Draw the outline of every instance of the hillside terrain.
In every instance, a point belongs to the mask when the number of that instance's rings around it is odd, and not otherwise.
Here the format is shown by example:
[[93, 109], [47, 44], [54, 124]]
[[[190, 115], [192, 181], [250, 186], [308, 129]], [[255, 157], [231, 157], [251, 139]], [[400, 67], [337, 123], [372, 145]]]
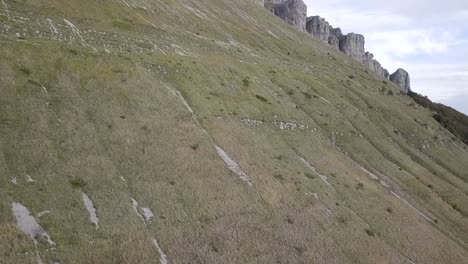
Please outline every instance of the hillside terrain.
[[100, 0], [1, 0], [0, 8], [0, 263], [162, 263], [435, 263], [466, 263], [468, 256], [468, 146], [435, 119], [432, 110], [420, 105], [400, 87], [339, 50], [306, 32], [299, 31], [252, 0]]
[[439, 122], [445, 128], [452, 133], [466, 144], [468, 144], [468, 117], [465, 115], [452, 108], [439, 103], [435, 103], [430, 100], [431, 99], [414, 92], [408, 94], [420, 105], [427, 108], [433, 112], [433, 116], [435, 120]]

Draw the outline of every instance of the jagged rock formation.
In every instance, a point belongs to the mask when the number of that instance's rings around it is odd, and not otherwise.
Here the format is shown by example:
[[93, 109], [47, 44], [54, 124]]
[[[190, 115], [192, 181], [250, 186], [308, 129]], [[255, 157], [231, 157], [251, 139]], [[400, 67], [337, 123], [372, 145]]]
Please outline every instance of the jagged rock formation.
[[339, 49], [340, 38], [343, 36], [342, 32], [340, 28], [336, 28], [330, 27], [330, 32], [328, 42], [331, 46], [337, 49]]
[[381, 64], [375, 59], [373, 54], [369, 52], [366, 52], [365, 54], [365, 58], [363, 64], [373, 71], [378, 75], [386, 79], [390, 78], [389, 77], [389, 73], [387, 69], [383, 68]]
[[341, 51], [357, 61], [362, 62], [365, 60], [365, 50], [364, 46], [365, 44], [365, 40], [364, 36], [360, 34], [350, 33], [346, 35], [343, 35], [340, 39], [339, 43], [339, 47], [340, 51]]
[[411, 90], [410, 81], [410, 77], [408, 72], [403, 69], [399, 68], [396, 72], [391, 75], [390, 76], [390, 81], [391, 81], [398, 85], [401, 90], [406, 93], [410, 92]]
[[[302, 31], [306, 31], [318, 39], [328, 43], [333, 47], [348, 55], [355, 60], [363, 64], [368, 68], [379, 76], [385, 79], [389, 79], [394, 82], [407, 94], [410, 89], [410, 82], [409, 75], [404, 69], [399, 69], [394, 74], [390, 75], [387, 69], [383, 68], [379, 61], [375, 60], [373, 54], [365, 51], [365, 37], [360, 34], [350, 33], [344, 36], [340, 28], [334, 28], [323, 18], [319, 16], [313, 16], [306, 18], [307, 7], [302, 0], [264, 0], [264, 6], [276, 15]], [[262, 1], [254, 0], [257, 3]]]
[[306, 32], [307, 11], [307, 7], [302, 0], [266, 0], [264, 6], [271, 11], [277, 16], [294, 26], [301, 31]]
[[321, 16], [313, 16], [308, 18], [307, 19], [306, 28], [307, 32], [308, 32], [317, 38], [323, 41], [327, 42], [329, 41], [330, 31], [331, 28], [329, 24], [325, 19], [320, 17]]

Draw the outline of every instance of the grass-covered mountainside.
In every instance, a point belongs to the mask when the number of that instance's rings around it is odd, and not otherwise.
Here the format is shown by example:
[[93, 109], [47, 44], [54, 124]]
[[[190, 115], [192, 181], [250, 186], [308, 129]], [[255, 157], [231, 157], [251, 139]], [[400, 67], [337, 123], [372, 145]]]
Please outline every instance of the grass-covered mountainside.
[[250, 0], [153, 0], [67, 0], [1, 0], [0, 16], [0, 263], [328, 263], [466, 263], [468, 255], [468, 147], [434, 119], [430, 110], [417, 104], [390, 82], [381, 79], [344, 54], [307, 34], [301, 33]]

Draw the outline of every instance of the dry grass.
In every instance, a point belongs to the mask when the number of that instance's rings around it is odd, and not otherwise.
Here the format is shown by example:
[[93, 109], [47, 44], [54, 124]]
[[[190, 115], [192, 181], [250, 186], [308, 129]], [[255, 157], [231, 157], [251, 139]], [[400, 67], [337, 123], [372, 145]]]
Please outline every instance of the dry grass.
[[[52, 6], [83, 30], [94, 29], [132, 38], [145, 38], [145, 42], [130, 42], [125, 50], [105, 52], [103, 43], [112, 39], [111, 35], [92, 43], [96, 50], [77, 41], [71, 44], [45, 38], [28, 38], [18, 42], [13, 33], [1, 35], [0, 66], [0, 236], [0, 263], [36, 263], [33, 242], [18, 230], [10, 208], [12, 202], [21, 202], [35, 214], [47, 210], [52, 211], [38, 219], [57, 244], [56, 250], [50, 252], [42, 242], [38, 249], [44, 262], [79, 263], [153, 263], [161, 257], [150, 239], [155, 238], [172, 263], [407, 263], [406, 257], [418, 263], [463, 263], [468, 256], [467, 185], [465, 181], [468, 155], [451, 144], [450, 134], [435, 121], [427, 109], [411, 107], [412, 98], [398, 94], [396, 88], [368, 74], [350, 59], [315, 40], [294, 31], [269, 13], [246, 2], [228, 1], [203, 1], [190, 3], [214, 22], [175, 1], [158, 6], [142, 1], [155, 12], [127, 8], [123, 3], [108, 1], [98, 8], [90, 1], [71, 1], [66, 5], [58, 1], [27, 1], [9, 4], [11, 12], [29, 13], [42, 21], [49, 16]], [[222, 147], [253, 180], [253, 188], [247, 185], [231, 172], [217, 155], [212, 143]], [[353, 160], [390, 184], [394, 191], [437, 222], [429, 222], [358, 167]], [[81, 200], [82, 190], [94, 201], [101, 228], [95, 231]], [[155, 215], [153, 222], [146, 227], [132, 208], [132, 197], [143, 207], [151, 208]], [[167, 87], [181, 92], [214, 142], [200, 128], [186, 108]], [[334, 191], [298, 159], [302, 156], [328, 178]], [[140, 52], [151, 42], [161, 49], [176, 43], [180, 50], [169, 49], [164, 52]], [[299, 126], [294, 130], [281, 130], [274, 121], [291, 122]], [[242, 117], [264, 121], [254, 128], [241, 123]], [[25, 175], [30, 175], [37, 182], [27, 183]], [[18, 186], [11, 183], [11, 177], [18, 177]], [[272, 29], [270, 35], [263, 26]]]

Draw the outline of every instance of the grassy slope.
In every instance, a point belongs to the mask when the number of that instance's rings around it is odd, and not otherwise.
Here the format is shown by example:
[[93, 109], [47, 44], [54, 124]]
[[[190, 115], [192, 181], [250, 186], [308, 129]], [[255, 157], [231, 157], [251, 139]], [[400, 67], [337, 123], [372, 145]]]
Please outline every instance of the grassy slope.
[[431, 100], [423, 96], [416, 93], [410, 93], [410, 94], [418, 104], [427, 108], [434, 112], [433, 117], [443, 126], [464, 142], [466, 144], [468, 144], [468, 117], [465, 115], [450, 107], [446, 106], [442, 104], [432, 102]]
[[[466, 145], [456, 140], [433, 119], [429, 110], [415, 105], [410, 97], [399, 94], [396, 88], [370, 74], [349, 58], [307, 35], [298, 33], [273, 15], [247, 1], [200, 1], [74, 1], [5, 1], [8, 7], [0, 16], [1, 43], [0, 58], [0, 187], [0, 254], [4, 263], [36, 263], [34, 244], [16, 226], [11, 210], [11, 202], [21, 202], [35, 214], [45, 210], [52, 211], [38, 220], [58, 245], [51, 252], [43, 242], [38, 247], [42, 261], [68, 263], [152, 263], [160, 257], [150, 240], [155, 237], [171, 263], [411, 263], [462, 263], [468, 257], [468, 170]], [[223, 148], [254, 181], [251, 188], [228, 170], [213, 148], [213, 142]], [[95, 230], [81, 201], [81, 191], [87, 193], [95, 204], [102, 228]], [[146, 227], [131, 208], [131, 198], [154, 211], [155, 219]], [[193, 109], [201, 125], [211, 137], [211, 141], [170, 89], [179, 90]], [[298, 159], [301, 155], [329, 179], [334, 191]], [[281, 130], [274, 122], [286, 121], [304, 125], [304, 129]], [[356, 162], [391, 185], [390, 190], [369, 177]], [[407, 204], [393, 195], [392, 190], [435, 222], [428, 221]], [[65, 25], [64, 17], [80, 29], [80, 36]], [[257, 127], [246, 125], [242, 119], [263, 121]], [[47, 23], [47, 17], [53, 21], [60, 34], [54, 34]], [[76, 188], [69, 182], [80, 178], [86, 185]], [[34, 183], [26, 183], [26, 174], [36, 179]], [[19, 39], [15, 33], [24, 30], [26, 36]], [[16, 175], [19, 185], [9, 182]]]

